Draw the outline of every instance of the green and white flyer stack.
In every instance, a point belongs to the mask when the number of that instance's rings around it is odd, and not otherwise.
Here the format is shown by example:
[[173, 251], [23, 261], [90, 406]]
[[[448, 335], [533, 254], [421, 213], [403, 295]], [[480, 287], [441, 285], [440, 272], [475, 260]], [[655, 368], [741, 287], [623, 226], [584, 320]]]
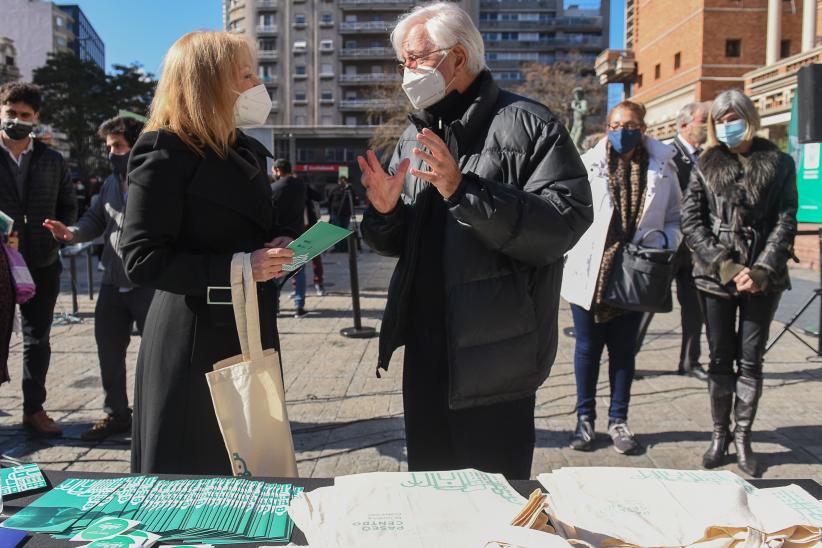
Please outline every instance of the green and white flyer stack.
[[26, 464], [19, 466], [0, 469], [0, 493], [4, 499], [14, 498], [13, 495], [21, 495], [29, 491], [40, 489], [47, 487], [47, 483], [40, 469], [37, 464]]
[[[60, 539], [90, 541], [89, 547], [147, 546], [156, 541], [185, 543], [196, 542], [208, 545], [249, 542], [289, 542], [294, 525], [286, 512], [291, 500], [302, 490], [290, 484], [275, 484], [238, 478], [217, 478], [190, 480], [162, 480], [155, 477], [136, 476], [104, 480], [68, 479], [4, 522], [2, 526], [36, 533], [49, 533]], [[101, 538], [102, 532], [117, 529], [111, 538]]]

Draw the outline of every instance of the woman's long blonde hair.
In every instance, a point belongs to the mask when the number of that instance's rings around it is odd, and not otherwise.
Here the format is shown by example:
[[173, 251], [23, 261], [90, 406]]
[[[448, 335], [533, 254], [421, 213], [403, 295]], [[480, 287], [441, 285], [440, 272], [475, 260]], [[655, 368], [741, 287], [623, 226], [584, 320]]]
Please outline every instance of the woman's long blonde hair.
[[175, 134], [190, 147], [203, 156], [207, 147], [224, 158], [228, 148], [235, 139], [234, 105], [238, 96], [236, 84], [242, 62], [252, 63], [255, 58], [252, 45], [243, 38], [226, 32], [210, 31], [196, 31], [184, 35], [174, 43], [166, 54], [156, 92], [151, 105], [149, 118], [144, 131], [166, 130]]

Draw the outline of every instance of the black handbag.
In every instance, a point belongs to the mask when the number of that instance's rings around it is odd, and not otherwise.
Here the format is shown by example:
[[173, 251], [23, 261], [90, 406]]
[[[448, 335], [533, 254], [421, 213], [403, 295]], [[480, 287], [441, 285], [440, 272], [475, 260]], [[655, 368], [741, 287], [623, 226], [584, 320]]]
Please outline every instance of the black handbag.
[[[626, 243], [617, 254], [603, 298], [604, 303], [625, 310], [644, 312], [670, 312], [672, 308], [671, 284], [674, 273], [673, 261], [676, 254], [676, 249], [668, 249], [669, 244], [667, 236], [662, 230], [656, 229], [645, 234], [638, 244]], [[665, 243], [665, 249], [650, 248], [642, 245], [646, 238], [652, 233], [661, 233]]]

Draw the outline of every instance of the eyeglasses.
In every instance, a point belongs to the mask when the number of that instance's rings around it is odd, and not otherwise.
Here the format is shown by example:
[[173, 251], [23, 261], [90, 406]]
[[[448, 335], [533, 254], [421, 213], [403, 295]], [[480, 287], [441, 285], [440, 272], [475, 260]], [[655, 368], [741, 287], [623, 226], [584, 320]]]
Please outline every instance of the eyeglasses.
[[397, 69], [401, 75], [407, 67], [408, 63], [410, 62], [414, 64], [414, 67], [408, 67], [410, 68], [414, 68], [418, 65], [419, 61], [425, 60], [433, 55], [438, 53], [445, 52], [452, 48], [442, 48], [418, 55], [411, 54], [407, 58], [401, 59], [397, 66]]
[[632, 130], [636, 130], [641, 129], [642, 126], [643, 125], [631, 122], [625, 123], [612, 123], [608, 125], [608, 128], [615, 131], [621, 129]]

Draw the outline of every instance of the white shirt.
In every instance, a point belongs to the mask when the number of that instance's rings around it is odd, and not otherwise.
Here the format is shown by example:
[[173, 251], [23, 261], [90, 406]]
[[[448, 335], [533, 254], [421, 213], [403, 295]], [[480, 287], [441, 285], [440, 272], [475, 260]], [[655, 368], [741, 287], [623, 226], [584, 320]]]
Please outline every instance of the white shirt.
[[689, 155], [691, 160], [695, 162], [697, 158], [696, 153], [696, 148], [694, 147], [684, 138], [681, 135], [677, 134], [676, 138], [685, 148]]
[[27, 147], [23, 150], [19, 156], [15, 157], [14, 153], [6, 146], [5, 141], [1, 136], [0, 139], [0, 148], [1, 148], [8, 152], [9, 155], [19, 168], [24, 155], [33, 151], [33, 139], [29, 137], [29, 141]]

